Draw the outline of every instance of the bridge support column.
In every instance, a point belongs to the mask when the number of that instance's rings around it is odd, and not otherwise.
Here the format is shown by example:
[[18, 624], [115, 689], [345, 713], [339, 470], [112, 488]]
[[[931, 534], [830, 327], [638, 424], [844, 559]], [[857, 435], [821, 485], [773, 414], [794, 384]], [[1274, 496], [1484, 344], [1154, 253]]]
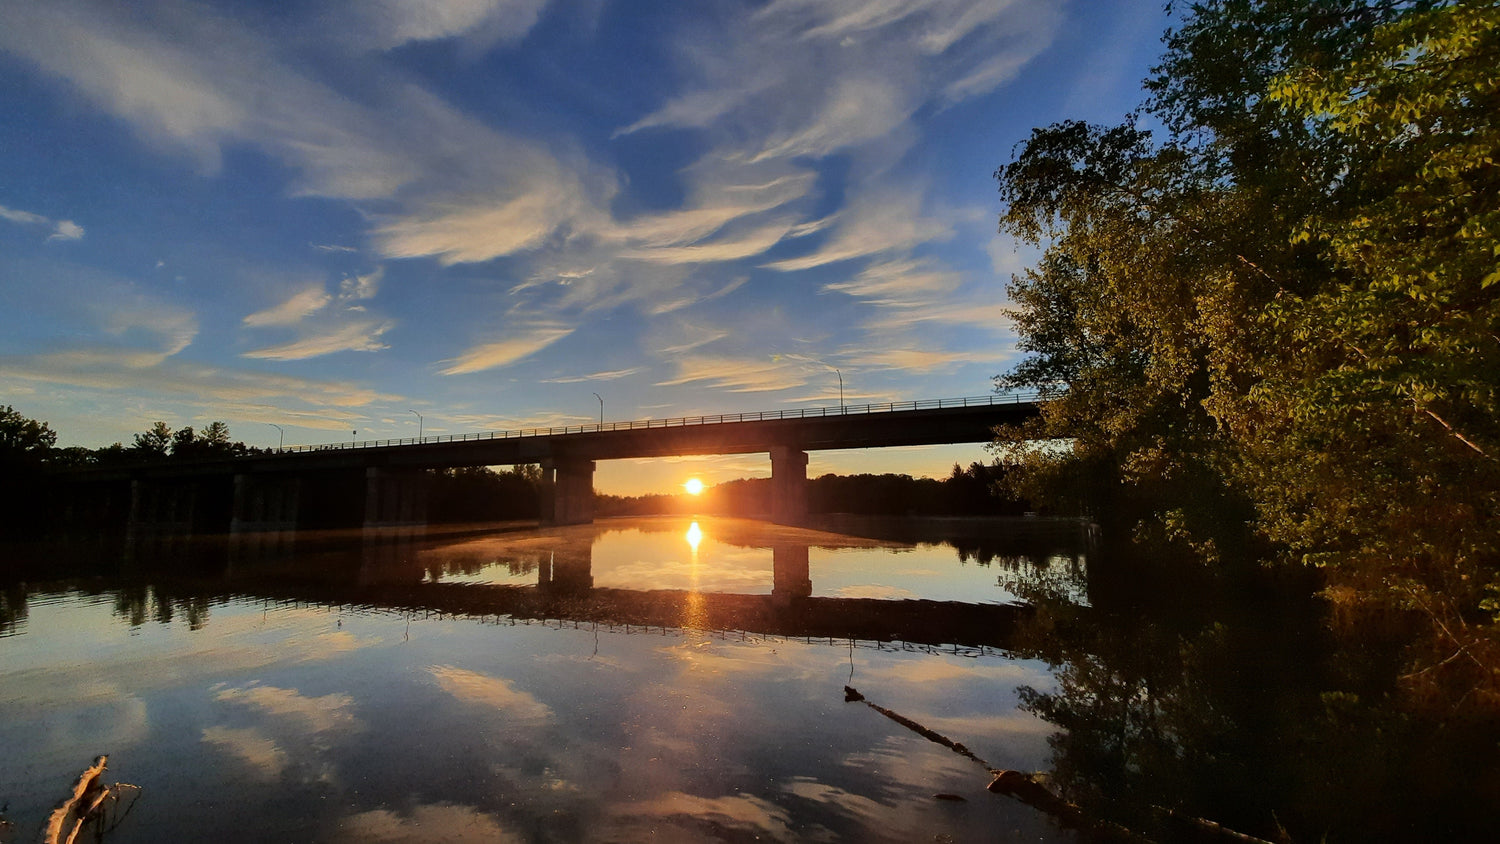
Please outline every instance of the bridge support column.
[[250, 533], [296, 531], [301, 482], [298, 477], [247, 475], [235, 474], [230, 530], [231, 535]]
[[779, 446], [771, 450], [772, 476], [772, 521], [778, 524], [799, 525], [805, 522], [808, 514], [806, 469], [808, 462], [807, 454], [802, 450], [791, 447]]
[[544, 524], [567, 525], [592, 523], [594, 514], [593, 475], [595, 467], [594, 461], [562, 458], [554, 458], [542, 462], [543, 481], [541, 489], [540, 516]]
[[155, 482], [137, 479], [131, 482], [131, 498], [127, 529], [127, 542], [138, 540], [184, 538], [193, 536], [194, 514], [198, 490], [193, 482], [171, 481]]
[[424, 469], [403, 471], [372, 467], [366, 470], [364, 528], [372, 528], [425, 526], [427, 519], [428, 475]]

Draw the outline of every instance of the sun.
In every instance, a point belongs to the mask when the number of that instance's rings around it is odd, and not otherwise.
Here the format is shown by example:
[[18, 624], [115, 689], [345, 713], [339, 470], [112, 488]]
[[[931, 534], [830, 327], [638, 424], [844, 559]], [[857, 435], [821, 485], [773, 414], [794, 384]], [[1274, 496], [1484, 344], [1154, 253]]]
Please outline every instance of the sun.
[[691, 478], [682, 484], [688, 494], [696, 496], [702, 493], [704, 486], [703, 482], [697, 478]]

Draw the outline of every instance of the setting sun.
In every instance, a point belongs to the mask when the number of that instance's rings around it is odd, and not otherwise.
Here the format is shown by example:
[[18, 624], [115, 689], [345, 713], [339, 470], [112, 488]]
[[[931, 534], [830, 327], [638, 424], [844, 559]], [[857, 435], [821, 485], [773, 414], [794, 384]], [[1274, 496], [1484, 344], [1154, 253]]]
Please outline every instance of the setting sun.
[[701, 494], [704, 488], [703, 482], [696, 478], [691, 478], [684, 483], [683, 486], [687, 493], [695, 496]]

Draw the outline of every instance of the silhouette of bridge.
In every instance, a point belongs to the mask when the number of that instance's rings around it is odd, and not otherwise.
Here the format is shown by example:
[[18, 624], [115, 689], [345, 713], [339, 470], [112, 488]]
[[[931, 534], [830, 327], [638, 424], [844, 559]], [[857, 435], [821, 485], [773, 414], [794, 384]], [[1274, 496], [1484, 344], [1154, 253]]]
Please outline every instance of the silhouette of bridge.
[[[425, 524], [427, 470], [469, 466], [540, 464], [543, 471], [540, 507], [544, 524], [583, 524], [593, 520], [593, 471], [598, 460], [667, 456], [768, 453], [771, 459], [773, 522], [799, 525], [807, 516], [807, 451], [980, 442], [990, 441], [997, 425], [1021, 421], [1039, 412], [1036, 394], [1003, 395], [728, 414], [289, 447], [251, 456], [88, 469], [70, 476], [76, 481], [129, 484], [128, 524], [132, 533], [184, 535], [200, 532], [282, 531], [310, 527], [387, 527]], [[65, 505], [85, 510], [76, 496]]]

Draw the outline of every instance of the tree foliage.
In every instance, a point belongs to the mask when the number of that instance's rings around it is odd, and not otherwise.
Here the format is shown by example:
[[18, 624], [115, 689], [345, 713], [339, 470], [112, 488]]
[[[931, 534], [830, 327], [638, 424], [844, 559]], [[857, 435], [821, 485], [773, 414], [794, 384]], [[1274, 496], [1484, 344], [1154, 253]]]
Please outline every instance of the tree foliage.
[[[1029, 470], [1013, 476], [1027, 494], [1085, 498], [1100, 512], [1124, 511], [1140, 532], [1180, 539], [1220, 556], [1247, 543], [1246, 526], [1289, 558], [1327, 567], [1343, 594], [1390, 599], [1428, 614], [1442, 633], [1433, 654], [1495, 679], [1473, 652], [1494, 645], [1477, 631], [1500, 588], [1500, 173], [1494, 160], [1500, 147], [1500, 9], [1492, 2], [1357, 2], [1353, 0], [1207, 0], [1192, 5], [1166, 39], [1166, 53], [1147, 85], [1146, 115], [1168, 129], [1164, 140], [1151, 139], [1135, 115], [1116, 128], [1067, 123], [1037, 130], [996, 174], [1005, 205], [1000, 228], [1046, 248], [1042, 262], [1012, 284], [1025, 362], [998, 380], [1001, 388], [1040, 388], [1058, 397], [1032, 427], [1008, 432], [1004, 456]], [[1024, 445], [1041, 437], [1070, 438], [1071, 450]]]

